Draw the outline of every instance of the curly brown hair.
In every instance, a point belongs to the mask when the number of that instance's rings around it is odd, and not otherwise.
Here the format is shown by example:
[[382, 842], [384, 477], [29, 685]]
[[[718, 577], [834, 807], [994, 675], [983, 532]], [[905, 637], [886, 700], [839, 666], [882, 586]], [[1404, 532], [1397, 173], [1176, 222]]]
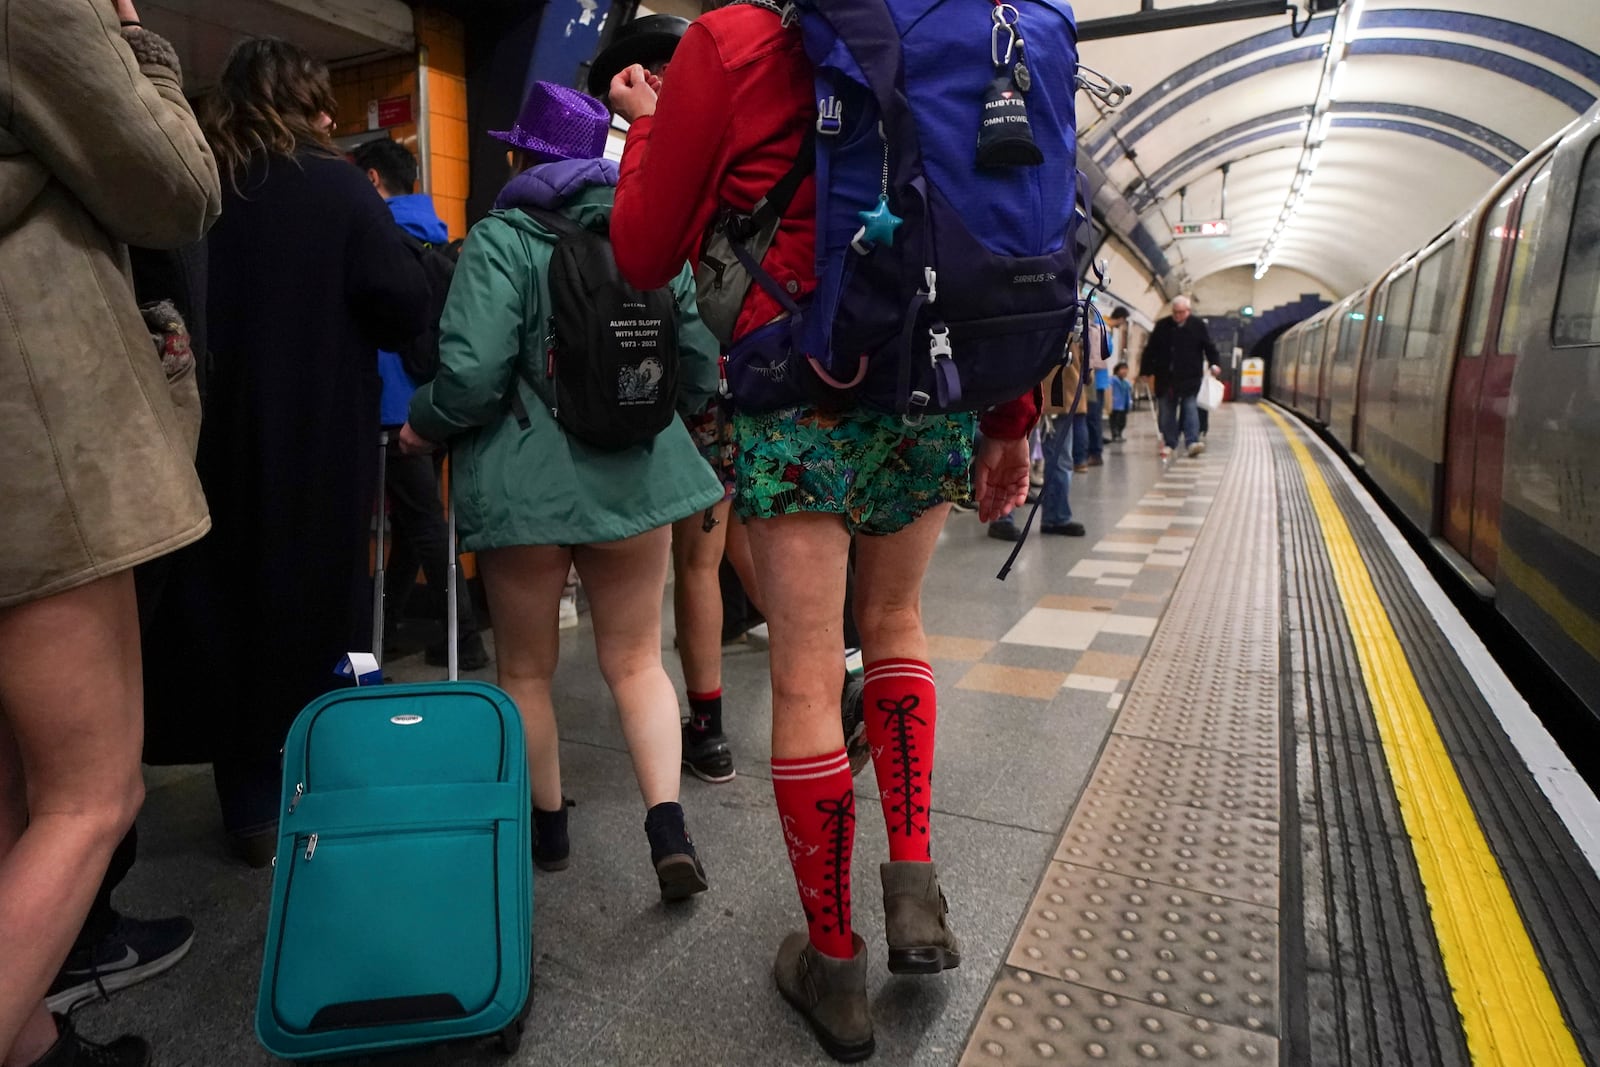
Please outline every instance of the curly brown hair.
[[290, 157], [304, 149], [337, 154], [328, 131], [318, 125], [320, 115], [336, 116], [336, 104], [326, 64], [290, 42], [272, 36], [242, 40], [230, 51], [218, 84], [202, 104], [202, 128], [224, 173], [235, 187], [255, 156], [263, 154]]

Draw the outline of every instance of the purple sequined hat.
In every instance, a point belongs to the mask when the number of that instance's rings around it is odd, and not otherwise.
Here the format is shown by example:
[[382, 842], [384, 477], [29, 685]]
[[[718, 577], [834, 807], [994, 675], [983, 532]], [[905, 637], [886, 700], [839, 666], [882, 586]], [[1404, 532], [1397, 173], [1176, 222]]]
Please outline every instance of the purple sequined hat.
[[576, 159], [595, 159], [603, 156], [609, 125], [609, 112], [600, 101], [577, 90], [539, 80], [535, 82], [512, 129], [508, 131], [490, 131], [491, 136], [549, 161]]

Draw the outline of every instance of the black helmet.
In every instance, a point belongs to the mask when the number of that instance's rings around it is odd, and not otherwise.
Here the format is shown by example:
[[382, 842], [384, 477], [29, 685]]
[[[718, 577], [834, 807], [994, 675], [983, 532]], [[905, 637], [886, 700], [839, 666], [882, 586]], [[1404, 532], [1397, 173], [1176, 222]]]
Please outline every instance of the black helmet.
[[628, 22], [620, 27], [607, 47], [594, 59], [588, 75], [587, 86], [590, 95], [603, 98], [609, 90], [610, 83], [619, 72], [633, 64], [650, 65], [669, 60], [690, 22], [682, 17], [664, 14], [654, 14]]

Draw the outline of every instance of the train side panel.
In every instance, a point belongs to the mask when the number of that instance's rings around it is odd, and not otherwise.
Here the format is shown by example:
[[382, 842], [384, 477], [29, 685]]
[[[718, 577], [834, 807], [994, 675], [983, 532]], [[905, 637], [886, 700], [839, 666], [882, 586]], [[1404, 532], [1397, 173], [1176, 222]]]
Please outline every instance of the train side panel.
[[1506, 452], [1499, 527], [1498, 609], [1590, 708], [1600, 708], [1600, 111], [1597, 107], [1555, 150], [1538, 219], [1530, 219], [1530, 208], [1539, 192], [1537, 177], [1528, 192], [1517, 228], [1533, 245], [1522, 278], [1512, 256], [1499, 347], [1516, 353], [1506, 412]]

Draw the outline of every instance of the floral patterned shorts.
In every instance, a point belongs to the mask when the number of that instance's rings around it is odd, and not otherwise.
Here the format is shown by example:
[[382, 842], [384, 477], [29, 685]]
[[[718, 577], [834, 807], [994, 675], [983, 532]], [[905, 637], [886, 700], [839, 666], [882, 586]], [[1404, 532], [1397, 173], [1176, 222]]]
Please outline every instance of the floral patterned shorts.
[[713, 399], [705, 410], [696, 415], [683, 417], [697, 448], [724, 486], [724, 501], [733, 498], [735, 485], [734, 463], [735, 459], [734, 437], [731, 419], [721, 408], [721, 400]]
[[899, 415], [867, 411], [826, 415], [806, 406], [759, 414], [733, 415], [736, 472], [735, 509], [744, 518], [766, 518], [795, 513], [815, 512], [841, 515], [849, 531], [881, 536], [899, 531], [935, 505], [970, 498], [976, 414], [933, 416], [916, 428], [906, 426]]

